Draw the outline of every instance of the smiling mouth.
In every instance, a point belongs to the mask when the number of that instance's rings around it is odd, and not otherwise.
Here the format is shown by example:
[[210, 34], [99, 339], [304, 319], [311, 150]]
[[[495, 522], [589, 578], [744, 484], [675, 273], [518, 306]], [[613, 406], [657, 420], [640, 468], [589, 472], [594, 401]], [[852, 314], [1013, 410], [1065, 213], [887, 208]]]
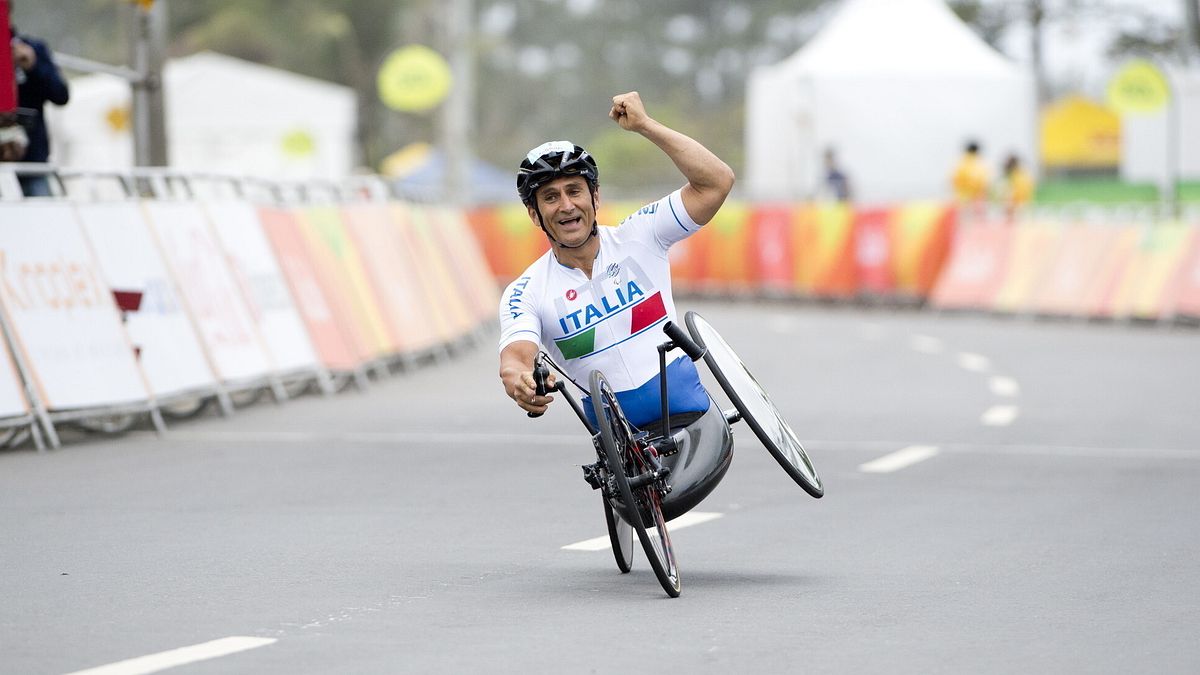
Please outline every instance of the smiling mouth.
[[577, 217], [569, 219], [563, 220], [558, 223], [562, 226], [567, 226], [578, 225], [582, 223], [582, 217]]

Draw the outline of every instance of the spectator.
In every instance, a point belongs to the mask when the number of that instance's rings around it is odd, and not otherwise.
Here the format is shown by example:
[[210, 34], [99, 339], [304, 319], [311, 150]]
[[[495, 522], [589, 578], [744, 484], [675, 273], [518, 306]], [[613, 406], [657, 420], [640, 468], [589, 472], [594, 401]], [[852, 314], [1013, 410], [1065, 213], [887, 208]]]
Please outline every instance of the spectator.
[[1032, 175], [1022, 167], [1019, 158], [1014, 154], [1010, 154], [1004, 163], [1005, 189], [1004, 199], [1006, 214], [1010, 220], [1017, 212], [1031, 201], [1035, 187]]
[[835, 151], [831, 147], [825, 151], [825, 188], [829, 195], [838, 202], [845, 203], [850, 201], [852, 196], [851, 184], [848, 176], [840, 167], [837, 160]]
[[[44, 163], [48, 161], [50, 150], [49, 138], [44, 118], [44, 106], [47, 101], [64, 106], [69, 100], [68, 87], [52, 57], [50, 50], [43, 41], [21, 34], [10, 21], [11, 41], [11, 50], [18, 93], [18, 106], [29, 142], [20, 161]], [[49, 182], [45, 176], [20, 176], [21, 187], [26, 196], [50, 196]]]
[[981, 203], [988, 195], [988, 190], [990, 179], [989, 173], [980, 155], [980, 145], [975, 141], [970, 141], [965, 146], [964, 153], [954, 171], [952, 178], [952, 185], [955, 196], [961, 203]]

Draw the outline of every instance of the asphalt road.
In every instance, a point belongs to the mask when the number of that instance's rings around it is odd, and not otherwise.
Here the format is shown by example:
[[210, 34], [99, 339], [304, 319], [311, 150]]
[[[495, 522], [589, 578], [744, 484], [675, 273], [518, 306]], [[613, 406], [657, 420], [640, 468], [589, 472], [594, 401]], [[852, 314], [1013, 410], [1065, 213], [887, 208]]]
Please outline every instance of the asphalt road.
[[609, 552], [562, 548], [605, 533], [599, 497], [581, 480], [578, 465], [592, 461], [588, 438], [563, 404], [531, 421], [501, 394], [490, 342], [445, 363], [378, 382], [368, 391], [271, 403], [177, 424], [161, 439], [148, 432], [71, 444], [50, 453], [0, 452], [0, 673], [65, 673], [156, 655], [101, 672], [130, 674], [181, 661], [178, 673], [886, 672], [891, 673], [1200, 672], [1200, 523], [1200, 335], [1198, 331], [754, 303], [679, 303], [704, 314], [742, 355], [805, 442], [826, 484], [826, 497], [815, 501], [793, 483], [740, 424], [733, 466], [719, 488], [694, 511], [721, 516], [673, 532], [684, 594], [668, 600], [639, 551], [631, 575], [619, 574]]

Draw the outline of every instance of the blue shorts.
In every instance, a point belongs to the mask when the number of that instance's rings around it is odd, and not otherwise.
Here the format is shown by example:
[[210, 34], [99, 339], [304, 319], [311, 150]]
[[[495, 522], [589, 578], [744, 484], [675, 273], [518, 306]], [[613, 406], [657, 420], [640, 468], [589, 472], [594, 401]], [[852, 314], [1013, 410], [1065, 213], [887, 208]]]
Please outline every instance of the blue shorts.
[[[707, 392], [701, 383], [695, 365], [688, 356], [682, 356], [667, 366], [669, 410], [671, 415], [692, 412], [704, 413], [709, 409], [710, 399]], [[661, 418], [661, 398], [659, 376], [655, 376], [637, 388], [616, 393], [617, 400], [630, 423], [635, 426], [642, 427]], [[588, 420], [595, 426], [596, 421], [589, 397], [583, 397], [583, 407]]]

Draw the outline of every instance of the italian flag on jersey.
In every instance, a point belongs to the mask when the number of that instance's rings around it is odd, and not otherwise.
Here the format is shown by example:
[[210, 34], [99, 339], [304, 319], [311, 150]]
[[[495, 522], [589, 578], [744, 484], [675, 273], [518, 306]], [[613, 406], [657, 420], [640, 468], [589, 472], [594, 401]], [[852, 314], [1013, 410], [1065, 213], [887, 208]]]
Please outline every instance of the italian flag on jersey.
[[[666, 317], [666, 311], [661, 291], [629, 307], [623, 308], [620, 312], [604, 320], [614, 322], [615, 329], [613, 342], [602, 347], [606, 348], [624, 341], [646, 330]], [[556, 339], [555, 343], [566, 359], [582, 358], [597, 352], [596, 331], [598, 326], [594, 325], [570, 336]], [[623, 322], [627, 329], [622, 326]]]

